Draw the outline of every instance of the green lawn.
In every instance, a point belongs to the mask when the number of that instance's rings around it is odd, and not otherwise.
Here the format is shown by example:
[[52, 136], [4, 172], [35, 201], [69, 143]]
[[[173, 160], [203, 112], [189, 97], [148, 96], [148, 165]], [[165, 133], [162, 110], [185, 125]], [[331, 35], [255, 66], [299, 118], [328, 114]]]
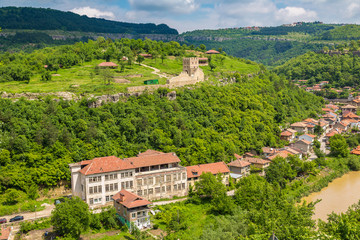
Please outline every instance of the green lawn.
[[[80, 66], [75, 66], [68, 69], [60, 69], [56, 72], [51, 72], [53, 78], [47, 82], [40, 81], [41, 75], [37, 74], [32, 77], [29, 83], [19, 82], [6, 82], [0, 83], [0, 92], [15, 93], [29, 92], [44, 93], [64, 91], [71, 92], [78, 94], [93, 94], [97, 95], [112, 94], [120, 92], [126, 92], [127, 87], [144, 85], [144, 80], [154, 79], [158, 79], [160, 84], [166, 84], [166, 78], [161, 78], [157, 75], [152, 73], [152, 69], [134, 63], [130, 66], [126, 65], [123, 73], [119, 68], [110, 70], [115, 80], [109, 84], [106, 84], [100, 69], [100, 73], [95, 71], [95, 67], [103, 60], [95, 60], [91, 62], [87, 62]], [[238, 72], [244, 74], [258, 72], [259, 66], [247, 60], [240, 60], [227, 57], [221, 62], [220, 56], [213, 56], [213, 61], [217, 67], [212, 72], [209, 66], [202, 67], [206, 76], [214, 76], [220, 72]], [[182, 72], [182, 58], [177, 57], [169, 57], [163, 60], [159, 59], [145, 59], [144, 64], [160, 69], [160, 72], [175, 76]], [[127, 77], [127, 75], [142, 74], [142, 77]], [[118, 82], [121, 78], [130, 81], [129, 83]]]

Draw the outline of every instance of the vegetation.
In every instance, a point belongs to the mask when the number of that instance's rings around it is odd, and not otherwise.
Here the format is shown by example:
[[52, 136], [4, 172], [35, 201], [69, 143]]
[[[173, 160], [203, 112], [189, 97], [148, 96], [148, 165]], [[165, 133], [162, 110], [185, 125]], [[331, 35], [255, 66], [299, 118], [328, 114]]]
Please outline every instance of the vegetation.
[[149, 24], [139, 24], [119, 22], [96, 18], [88, 18], [87, 16], [83, 16], [70, 12], [64, 12], [57, 10], [40, 8], [22, 7], [4, 7], [0, 9], [0, 21], [3, 29], [23, 29], [48, 30], [65, 29], [69, 31], [95, 32], [100, 33], [124, 33], [147, 34], [178, 34], [177, 30], [169, 28], [167, 25], [163, 24], [158, 25], [147, 23]]

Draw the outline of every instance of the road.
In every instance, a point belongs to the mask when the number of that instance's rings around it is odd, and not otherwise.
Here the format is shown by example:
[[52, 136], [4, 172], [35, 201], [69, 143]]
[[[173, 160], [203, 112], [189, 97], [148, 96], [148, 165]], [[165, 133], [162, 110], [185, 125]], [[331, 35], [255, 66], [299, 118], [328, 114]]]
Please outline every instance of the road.
[[[319, 141], [321, 145], [320, 146], [320, 150], [326, 154], [329, 154], [329, 150], [326, 149], [326, 142], [324, 140], [326, 135], [328, 131], [327, 131], [317, 140]], [[316, 154], [313, 151], [308, 159], [311, 161], [317, 158]]]
[[140, 65], [151, 69], [154, 70], [152, 73], [157, 75], [161, 78], [165, 78], [168, 79], [168, 76], [164, 74], [161, 74], [159, 69], [143, 64]]

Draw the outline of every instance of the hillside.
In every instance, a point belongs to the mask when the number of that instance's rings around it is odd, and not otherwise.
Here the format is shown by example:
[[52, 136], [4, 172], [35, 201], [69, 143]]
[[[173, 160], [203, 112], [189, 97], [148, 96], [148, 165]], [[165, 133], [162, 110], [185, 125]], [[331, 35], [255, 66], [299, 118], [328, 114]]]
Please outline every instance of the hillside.
[[343, 43], [349, 40], [360, 39], [360, 35], [358, 32], [358, 25], [347, 25], [343, 26], [336, 24], [325, 24], [318, 22], [312, 23], [298, 23], [291, 25], [286, 25], [274, 27], [254, 27], [211, 30], [200, 30], [184, 33], [180, 35], [188, 44], [194, 44], [198, 46], [204, 43], [209, 49], [214, 48], [221, 48], [226, 52], [231, 55], [242, 58], [246, 58], [270, 66], [275, 66], [283, 64], [288, 60], [292, 58], [303, 54], [310, 51], [319, 51], [325, 46], [331, 46]]
[[177, 30], [170, 28], [164, 24], [157, 25], [149, 23], [145, 24], [140, 24], [119, 22], [96, 18], [90, 18], [86, 16], [81, 16], [71, 12], [65, 12], [57, 10], [40, 8], [33, 8], [27, 7], [23, 8], [11, 7], [0, 8], [0, 23], [2, 29], [19, 29], [42, 30], [59, 30], [88, 32], [105, 33], [117, 33], [140, 34], [178, 34]]

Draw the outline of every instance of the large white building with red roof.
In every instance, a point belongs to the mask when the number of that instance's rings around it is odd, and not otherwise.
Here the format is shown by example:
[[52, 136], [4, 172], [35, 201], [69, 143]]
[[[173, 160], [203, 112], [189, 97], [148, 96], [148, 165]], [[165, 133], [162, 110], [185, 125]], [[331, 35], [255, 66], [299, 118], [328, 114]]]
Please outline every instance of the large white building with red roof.
[[72, 191], [73, 195], [79, 197], [85, 201], [91, 206], [98, 204], [101, 205], [111, 201], [113, 196], [121, 190], [125, 189], [138, 195], [150, 199], [170, 198], [174, 196], [183, 196], [187, 194], [187, 179], [186, 168], [179, 165], [180, 160], [175, 153], [164, 153], [148, 149], [145, 153], [140, 153], [135, 157], [121, 159], [114, 156], [102, 157], [71, 164], [70, 163]]

